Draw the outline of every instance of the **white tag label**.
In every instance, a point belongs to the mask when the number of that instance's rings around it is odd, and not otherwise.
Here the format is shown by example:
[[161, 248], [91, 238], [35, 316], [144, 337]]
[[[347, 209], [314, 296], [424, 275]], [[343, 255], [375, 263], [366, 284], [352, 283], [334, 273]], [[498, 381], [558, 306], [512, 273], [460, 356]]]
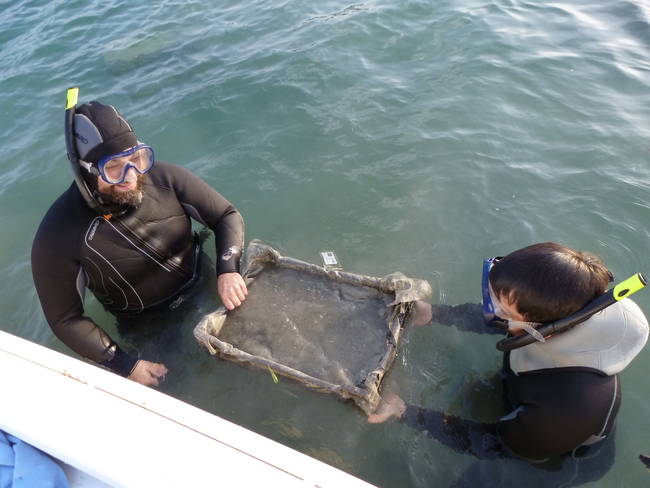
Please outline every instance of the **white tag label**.
[[325, 251], [327, 252], [321, 252], [320, 254], [323, 261], [326, 266], [336, 266], [338, 265], [338, 261], [334, 252], [330, 251]]

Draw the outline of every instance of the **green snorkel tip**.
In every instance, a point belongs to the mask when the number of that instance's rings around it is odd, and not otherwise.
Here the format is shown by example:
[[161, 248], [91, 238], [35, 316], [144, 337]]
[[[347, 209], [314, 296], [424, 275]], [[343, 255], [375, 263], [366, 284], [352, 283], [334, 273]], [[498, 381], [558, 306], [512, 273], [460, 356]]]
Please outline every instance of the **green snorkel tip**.
[[636, 274], [625, 280], [617, 285], [616, 286], [613, 291], [613, 296], [617, 301], [627, 297], [643, 288], [647, 285], [647, 281], [642, 273], [636, 273]]
[[79, 87], [71, 87], [67, 89], [66, 96], [66, 104], [65, 109], [67, 110], [77, 105], [79, 91]]

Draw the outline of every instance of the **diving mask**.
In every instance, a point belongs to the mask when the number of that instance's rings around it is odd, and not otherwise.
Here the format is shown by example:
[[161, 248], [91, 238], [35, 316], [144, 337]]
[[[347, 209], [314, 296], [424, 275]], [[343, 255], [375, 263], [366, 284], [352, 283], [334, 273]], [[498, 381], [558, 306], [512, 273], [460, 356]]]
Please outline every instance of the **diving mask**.
[[104, 181], [109, 184], [121, 184], [125, 182], [128, 173], [130, 169], [134, 169], [138, 174], [143, 175], [151, 170], [155, 161], [153, 149], [150, 146], [140, 143], [134, 147], [119, 153], [101, 158], [97, 163], [95, 171], [93, 171], [92, 164], [85, 161], [79, 161], [85, 168], [91, 172], [97, 172]]
[[492, 267], [501, 259], [501, 257], [490, 258], [485, 260], [483, 265], [482, 286], [483, 310], [483, 317], [486, 324], [508, 329], [512, 331], [523, 330], [539, 342], [545, 342], [545, 337], [535, 329], [542, 323], [513, 320], [507, 318], [507, 313], [500, 304], [499, 300], [492, 288], [489, 281], [489, 275]]

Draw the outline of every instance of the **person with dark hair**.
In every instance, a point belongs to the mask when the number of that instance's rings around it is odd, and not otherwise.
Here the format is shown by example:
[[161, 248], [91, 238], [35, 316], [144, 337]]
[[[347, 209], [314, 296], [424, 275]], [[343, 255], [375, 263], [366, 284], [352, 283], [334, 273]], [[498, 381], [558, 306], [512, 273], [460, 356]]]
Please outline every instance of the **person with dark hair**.
[[428, 432], [431, 436], [454, 449], [485, 459], [500, 457], [517, 457], [533, 462], [540, 462], [566, 455], [581, 447], [599, 443], [612, 431], [621, 401], [621, 388], [618, 375], [644, 347], [648, 337], [648, 322], [639, 307], [626, 297], [594, 314], [586, 320], [560, 333], [544, 337], [537, 329], [541, 326], [574, 314], [603, 294], [613, 276], [598, 257], [554, 243], [540, 243], [517, 250], [504, 257], [486, 260], [483, 285], [483, 321], [480, 305], [436, 306], [418, 302], [415, 325], [423, 325], [434, 322], [457, 325], [463, 329], [481, 333], [506, 334], [511, 338], [530, 333], [533, 343], [504, 353], [502, 374], [508, 413], [495, 424], [481, 423], [406, 404], [395, 394], [386, 395], [375, 412], [367, 420], [372, 423], [381, 423], [394, 416], [416, 428]]
[[214, 231], [217, 253], [217, 291], [223, 303], [229, 310], [239, 306], [248, 293], [239, 271], [239, 264], [244, 236], [243, 219], [231, 203], [200, 179], [182, 167], [156, 161], [151, 147], [139, 141], [130, 125], [114, 107], [95, 101], [76, 107], [77, 90], [71, 89], [66, 110], [66, 144], [75, 182], [53, 203], [40, 224], [32, 246], [32, 269], [35, 286], [46, 318], [56, 336], [77, 353], [123, 376], [146, 385], [158, 385], [168, 372], [165, 365], [136, 357], [122, 348], [91, 318], [84, 316], [84, 289], [89, 289], [106, 310], [120, 319], [138, 318], [148, 312], [173, 309], [198, 279], [199, 237], [192, 231], [191, 218]]

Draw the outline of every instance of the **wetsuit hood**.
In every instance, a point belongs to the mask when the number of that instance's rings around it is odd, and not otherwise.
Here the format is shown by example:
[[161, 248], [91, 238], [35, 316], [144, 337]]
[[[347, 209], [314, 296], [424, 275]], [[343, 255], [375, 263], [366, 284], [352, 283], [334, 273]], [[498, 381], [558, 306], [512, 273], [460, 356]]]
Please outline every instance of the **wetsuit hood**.
[[119, 153], [137, 144], [137, 138], [132, 128], [120, 113], [112, 105], [106, 105], [95, 101], [76, 107], [74, 126], [75, 126], [75, 145], [80, 159], [89, 162], [96, 163], [103, 157]]
[[[79, 164], [79, 173], [94, 200], [92, 207], [99, 206], [96, 210], [100, 213], [118, 213], [124, 210], [124, 206], [107, 201], [98, 191], [98, 171], [96, 165], [101, 158], [115, 154], [137, 145], [137, 138], [132, 128], [123, 116], [112, 105], [105, 105], [97, 101], [92, 101], [77, 107], [74, 114], [74, 144], [78, 159], [92, 164], [88, 168]], [[85, 191], [81, 187], [82, 197]], [[81, 182], [77, 182], [78, 187]]]
[[551, 368], [572, 367], [586, 367], [599, 370], [610, 376], [622, 371], [636, 356], [647, 342], [649, 330], [648, 321], [639, 307], [631, 299], [622, 300], [597, 313], [579, 326], [551, 337], [544, 343], [535, 343], [510, 351], [510, 364], [513, 371], [519, 373]]

